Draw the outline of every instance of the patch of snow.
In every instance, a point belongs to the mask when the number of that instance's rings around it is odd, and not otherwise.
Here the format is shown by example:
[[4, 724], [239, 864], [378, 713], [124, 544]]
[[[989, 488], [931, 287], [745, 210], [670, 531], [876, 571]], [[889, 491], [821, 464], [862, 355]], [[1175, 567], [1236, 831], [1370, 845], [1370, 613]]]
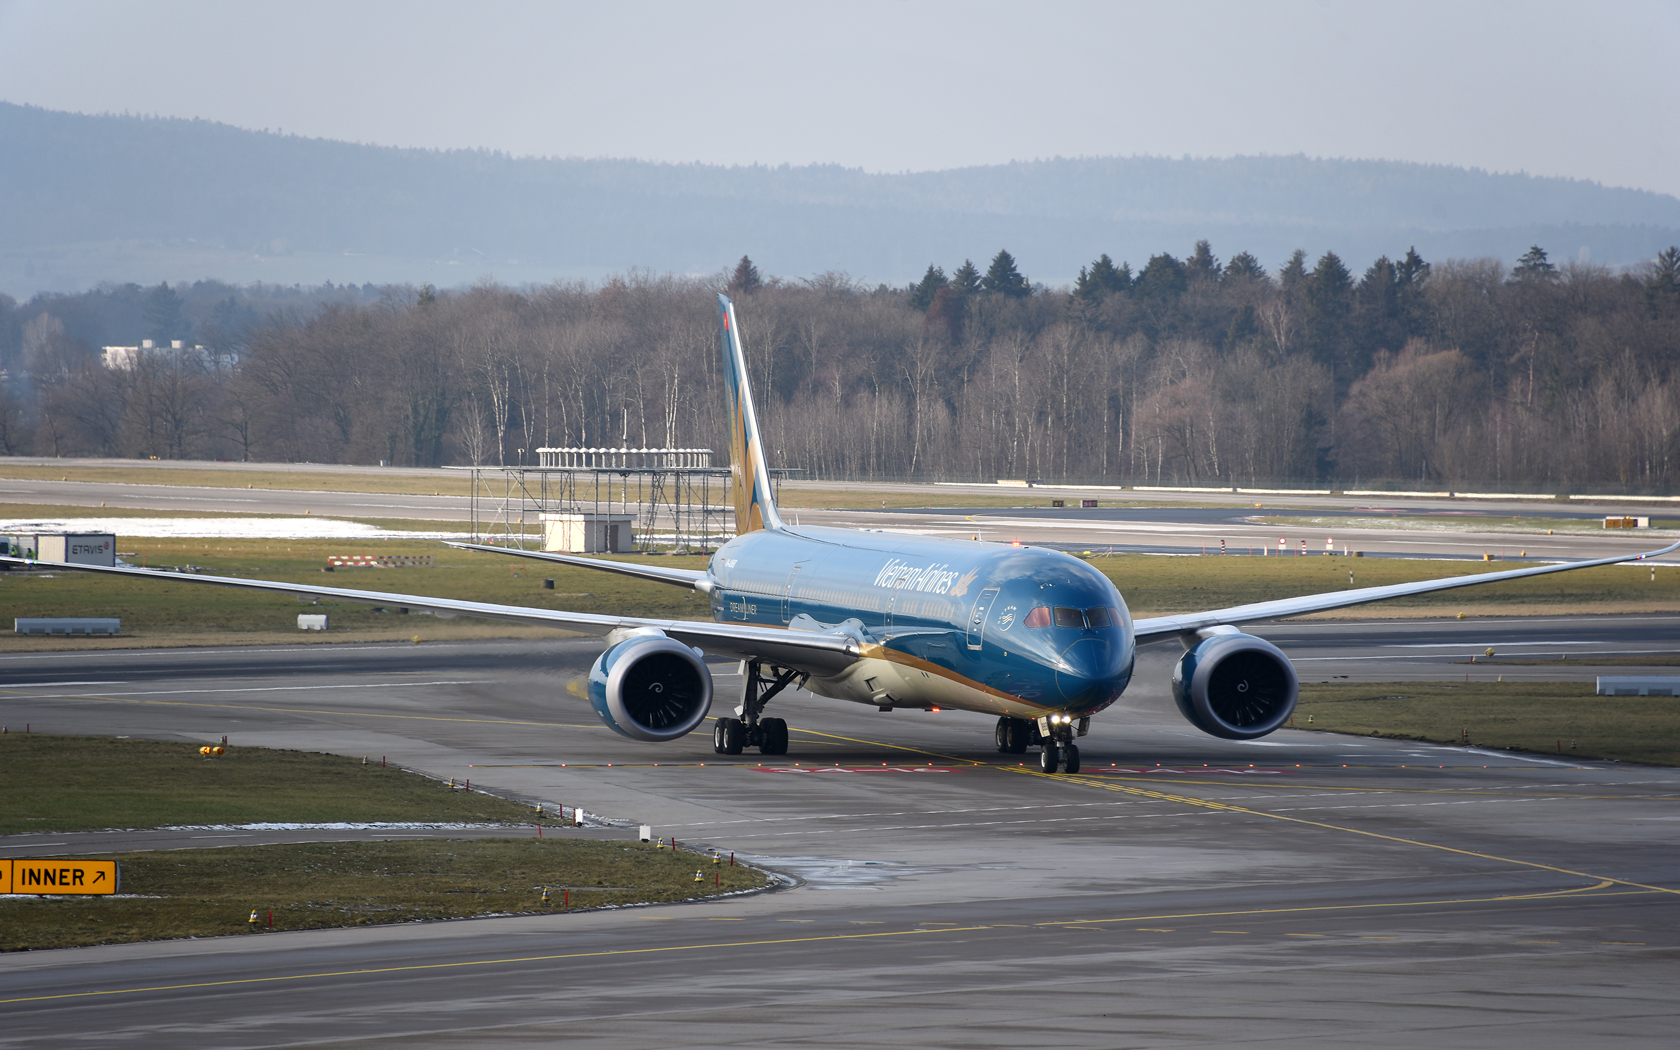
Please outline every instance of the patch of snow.
[[181, 538], [331, 540], [377, 539], [465, 539], [467, 534], [459, 532], [417, 531], [384, 529], [360, 522], [309, 516], [305, 517], [240, 518], [114, 517], [110, 518], [16, 519], [0, 520], [0, 532], [29, 532], [112, 533], [125, 538]]

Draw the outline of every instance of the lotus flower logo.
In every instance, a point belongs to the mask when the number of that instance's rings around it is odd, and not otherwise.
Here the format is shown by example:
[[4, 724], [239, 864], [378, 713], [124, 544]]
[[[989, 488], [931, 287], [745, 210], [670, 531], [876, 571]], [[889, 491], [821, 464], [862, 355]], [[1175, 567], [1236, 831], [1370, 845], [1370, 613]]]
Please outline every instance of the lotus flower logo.
[[947, 593], [951, 596], [962, 596], [966, 594], [968, 587], [976, 578], [978, 574], [978, 568], [971, 570], [960, 577]]

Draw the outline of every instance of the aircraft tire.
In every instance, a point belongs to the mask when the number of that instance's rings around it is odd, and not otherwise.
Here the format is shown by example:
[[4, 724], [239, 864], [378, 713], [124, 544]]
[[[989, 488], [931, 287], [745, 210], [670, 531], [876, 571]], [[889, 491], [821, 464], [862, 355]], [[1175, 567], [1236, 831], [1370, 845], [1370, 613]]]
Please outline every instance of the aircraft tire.
[[1064, 753], [1062, 766], [1065, 773], [1076, 774], [1080, 771], [1080, 755], [1078, 746], [1070, 743], [1063, 749]]
[[1025, 754], [1030, 743], [1032, 724], [1025, 719], [1011, 718], [1007, 732], [1006, 745], [1006, 753], [1015, 754]]
[[1054, 742], [1046, 741], [1042, 745], [1040, 766], [1042, 772], [1048, 774], [1056, 774], [1060, 761], [1059, 748]]
[[1004, 754], [1011, 753], [1012, 733], [1012, 724], [1014, 720], [1009, 716], [1000, 716], [995, 729], [994, 738], [998, 752]]
[[788, 750], [788, 731], [786, 721], [778, 718], [764, 718], [759, 723], [763, 738], [760, 748], [761, 753], [765, 755], [785, 755]]
[[721, 718], [714, 721], [713, 741], [715, 754], [724, 754], [726, 746], [725, 737], [725, 724], [726, 720]]
[[722, 754], [737, 755], [741, 754], [745, 746], [746, 738], [746, 727], [738, 718], [719, 719], [722, 728], [723, 744]]

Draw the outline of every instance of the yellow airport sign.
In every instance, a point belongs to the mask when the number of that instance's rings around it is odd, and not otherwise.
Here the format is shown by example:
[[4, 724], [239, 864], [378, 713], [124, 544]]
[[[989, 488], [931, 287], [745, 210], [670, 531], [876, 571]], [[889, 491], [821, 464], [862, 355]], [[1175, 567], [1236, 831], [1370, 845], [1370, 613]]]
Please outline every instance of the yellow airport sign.
[[0, 893], [50, 895], [93, 895], [114, 894], [119, 891], [121, 874], [119, 862], [70, 858], [20, 859], [0, 861]]

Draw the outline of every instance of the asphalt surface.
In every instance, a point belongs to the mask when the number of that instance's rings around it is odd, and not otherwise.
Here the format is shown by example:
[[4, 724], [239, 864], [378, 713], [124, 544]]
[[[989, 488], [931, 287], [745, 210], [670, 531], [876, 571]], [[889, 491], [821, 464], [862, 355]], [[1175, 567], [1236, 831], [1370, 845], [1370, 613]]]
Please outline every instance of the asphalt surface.
[[[0, 957], [0, 1047], [365, 1045], [844, 1046], [1666, 1046], [1680, 1015], [1673, 988], [1680, 971], [1680, 771], [1285, 731], [1247, 745], [1207, 738], [1180, 721], [1165, 694], [1174, 646], [1146, 647], [1135, 686], [1081, 741], [1085, 774], [1047, 778], [994, 752], [989, 721], [959, 713], [879, 712], [798, 694], [772, 704], [795, 730], [788, 757], [715, 756], [703, 732], [665, 746], [639, 745], [604, 731], [565, 685], [588, 668], [596, 642], [503, 643], [0, 654], [0, 721], [50, 730], [364, 753], [513, 796], [573, 806], [752, 858], [798, 883], [781, 891], [702, 904], [38, 952]], [[1672, 648], [1680, 618], [1655, 616], [1288, 624], [1262, 628], [1314, 677], [1459, 677], [1471, 652], [1602, 654]], [[1546, 674], [1549, 679], [1616, 672], [1596, 666]]]

